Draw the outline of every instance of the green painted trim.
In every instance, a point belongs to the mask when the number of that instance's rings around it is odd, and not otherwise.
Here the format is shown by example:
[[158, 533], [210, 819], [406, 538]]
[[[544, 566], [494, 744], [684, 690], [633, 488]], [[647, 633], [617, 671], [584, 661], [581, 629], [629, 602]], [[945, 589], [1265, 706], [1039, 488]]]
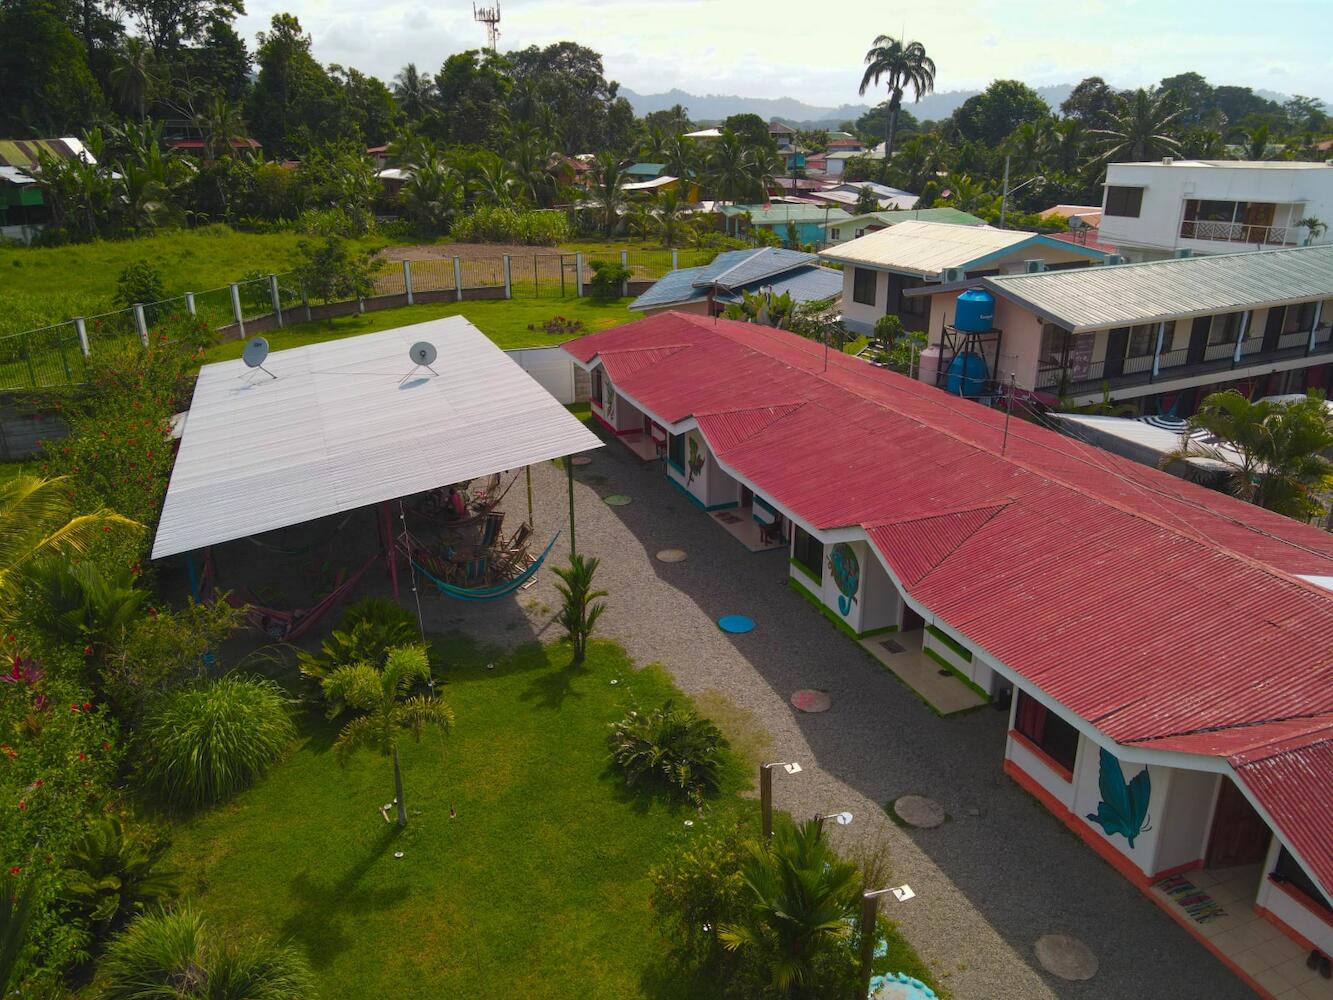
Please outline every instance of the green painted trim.
[[681, 474], [684, 475], [685, 471], [683, 463], [681, 464], [677, 464], [669, 458], [667, 458], [666, 463], [670, 468], [674, 469]]
[[899, 627], [896, 624], [866, 631], [859, 634], [861, 639], [873, 637], [878, 635], [897, 632]]
[[713, 505], [706, 505], [700, 500], [682, 483], [668, 476], [668, 480], [690, 500], [697, 507], [705, 512], [738, 507], [738, 501], [734, 501], [726, 503]]
[[966, 661], [971, 662], [974, 656], [968, 649], [934, 625], [927, 625], [926, 630], [932, 635]]
[[797, 560], [793, 557], [789, 557], [789, 565], [813, 582], [822, 586], [822, 578], [816, 576], [802, 563]]
[[808, 601], [842, 632], [853, 640], [858, 640], [859, 636], [849, 625], [824, 604], [820, 598], [796, 579], [789, 576], [788, 581], [789, 586]]
[[927, 647], [923, 647], [924, 653], [947, 670], [967, 687], [987, 702], [991, 700], [990, 695], [969, 678], [964, 675], [954, 666], [946, 660], [936, 651]]

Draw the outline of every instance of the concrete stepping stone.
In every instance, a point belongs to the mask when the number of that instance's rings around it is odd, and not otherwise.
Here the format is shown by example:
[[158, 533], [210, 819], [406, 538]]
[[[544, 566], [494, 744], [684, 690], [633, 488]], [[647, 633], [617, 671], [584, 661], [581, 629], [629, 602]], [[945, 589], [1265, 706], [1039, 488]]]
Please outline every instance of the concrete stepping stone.
[[1069, 981], [1084, 981], [1092, 979], [1097, 973], [1099, 965], [1097, 957], [1087, 945], [1078, 938], [1063, 934], [1048, 934], [1039, 938], [1034, 945], [1036, 957], [1044, 969], [1053, 975]]
[[632, 502], [632, 498], [626, 495], [620, 494], [612, 494], [603, 498], [605, 503], [610, 506], [616, 507], [628, 505]]
[[678, 549], [665, 549], [657, 552], [656, 557], [658, 560], [666, 563], [674, 563], [683, 561], [687, 558], [687, 554], [684, 550]]
[[743, 634], [752, 631], [755, 627], [754, 621], [745, 615], [724, 615], [718, 619], [718, 625], [725, 632], [732, 634]]
[[593, 459], [589, 456], [583, 455], [576, 455], [571, 460], [572, 464], [577, 467], [586, 466], [592, 464]]
[[827, 692], [810, 689], [802, 689], [793, 693], [789, 702], [800, 711], [808, 713], [821, 713], [829, 710], [831, 706], [831, 699]]
[[933, 829], [943, 824], [946, 819], [946, 813], [942, 805], [932, 799], [921, 795], [909, 794], [900, 797], [892, 803], [892, 807], [895, 814], [901, 821], [911, 827], [923, 829]]

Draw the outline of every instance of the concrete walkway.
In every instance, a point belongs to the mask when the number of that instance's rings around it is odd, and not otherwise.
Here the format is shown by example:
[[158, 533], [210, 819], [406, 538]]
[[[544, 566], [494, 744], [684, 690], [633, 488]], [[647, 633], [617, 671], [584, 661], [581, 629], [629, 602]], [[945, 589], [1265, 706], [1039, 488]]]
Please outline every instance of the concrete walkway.
[[[1253, 995], [1215, 959], [1001, 772], [1006, 718], [989, 709], [941, 719], [786, 585], [787, 561], [783, 551], [748, 552], [666, 482], [657, 463], [645, 464], [612, 443], [575, 472], [578, 550], [603, 559], [598, 583], [611, 593], [602, 632], [622, 643], [641, 664], [659, 660], [691, 695], [714, 690], [757, 716], [771, 734], [774, 759], [800, 761], [805, 772], [775, 777], [775, 804], [799, 817], [847, 808], [856, 822], [836, 832], [845, 845], [886, 843], [892, 855], [894, 883], [910, 882], [918, 897], [887, 911], [960, 1000], [1031, 1000], [1052, 997], [1240, 1000]], [[511, 599], [470, 606], [422, 594], [429, 629], [461, 628], [483, 640], [507, 646], [557, 635], [549, 617], [559, 602], [548, 570], [534, 587]], [[1046, 934], [1071, 934], [1090, 944], [1100, 964], [1089, 982], [1065, 983], [1041, 971], [1032, 948]], [[566, 531], [551, 558], [563, 560], [568, 550], [565, 473], [549, 465], [533, 469], [537, 538], [543, 541], [558, 527]], [[950, 819], [935, 830], [905, 830], [889, 821], [883, 806], [908, 792], [925, 794], [943, 804]], [[802, 716], [786, 703], [798, 688], [826, 689], [834, 701], [830, 712]], [[758, 625], [751, 634], [727, 637], [713, 623], [728, 612], [750, 615]], [[654, 560], [654, 552], [670, 548], [686, 549], [686, 561], [668, 564]], [[630, 505], [611, 509], [599, 497], [619, 493], [634, 498]], [[525, 500], [507, 502], [516, 521]]]

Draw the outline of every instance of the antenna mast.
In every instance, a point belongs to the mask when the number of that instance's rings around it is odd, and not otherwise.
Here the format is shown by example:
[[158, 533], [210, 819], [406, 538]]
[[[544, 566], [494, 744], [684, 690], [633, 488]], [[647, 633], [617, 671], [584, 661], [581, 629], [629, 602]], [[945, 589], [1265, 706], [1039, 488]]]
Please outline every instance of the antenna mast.
[[474, 2], [473, 7], [475, 21], [486, 25], [489, 47], [492, 52], [496, 52], [500, 33], [498, 26], [501, 18], [500, 6], [498, 0], [494, 8], [488, 7], [478, 8]]

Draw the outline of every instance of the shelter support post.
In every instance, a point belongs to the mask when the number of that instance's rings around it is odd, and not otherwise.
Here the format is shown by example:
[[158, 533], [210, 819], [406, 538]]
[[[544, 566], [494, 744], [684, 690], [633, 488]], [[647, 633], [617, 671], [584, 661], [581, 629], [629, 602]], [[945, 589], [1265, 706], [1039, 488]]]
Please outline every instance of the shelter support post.
[[568, 485], [569, 518], [570, 526], [570, 542], [571, 556], [577, 553], [575, 531], [574, 483], [573, 466], [572, 460], [573, 454], [565, 457]]
[[202, 603], [202, 598], [199, 574], [195, 561], [195, 554], [192, 550], [187, 556], [187, 575], [192, 599], [196, 603]]
[[526, 485], [527, 493], [528, 521], [529, 526], [534, 527], [533, 496], [531, 473], [531, 466], [525, 466]]
[[396, 564], [396, 551], [395, 538], [392, 514], [388, 501], [383, 501], [380, 505], [379, 519], [380, 523], [380, 532], [385, 553], [386, 569], [391, 580], [393, 593], [395, 600], [399, 598], [399, 589]]

